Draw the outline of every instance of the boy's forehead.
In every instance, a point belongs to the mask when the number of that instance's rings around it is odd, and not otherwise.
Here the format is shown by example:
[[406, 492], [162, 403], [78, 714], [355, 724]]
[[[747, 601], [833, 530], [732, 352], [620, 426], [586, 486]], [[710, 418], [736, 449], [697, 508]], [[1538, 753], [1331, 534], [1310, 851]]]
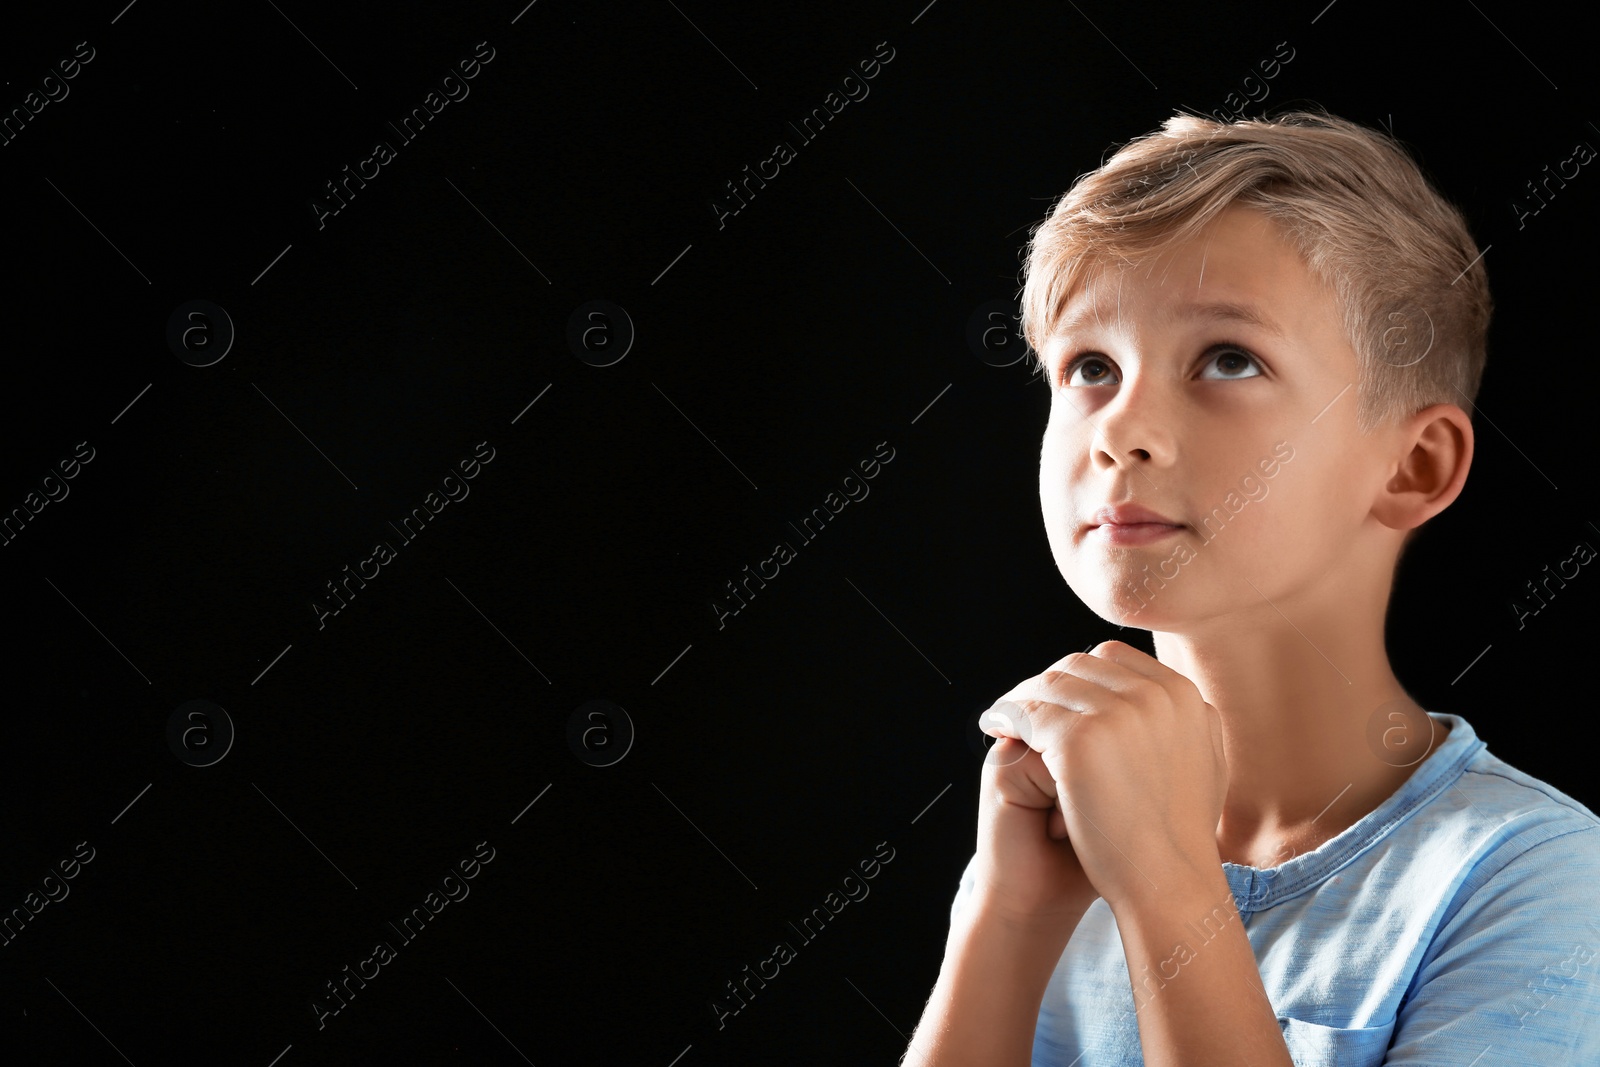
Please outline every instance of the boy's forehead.
[[[1251, 208], [1233, 204], [1188, 241], [1166, 247], [1137, 262], [1112, 262], [1091, 254], [1061, 307], [1047, 339], [1056, 341], [1095, 327], [1121, 328], [1136, 313], [1140, 323], [1155, 318], [1161, 326], [1189, 325], [1194, 322], [1251, 327], [1280, 342], [1290, 339], [1291, 325], [1304, 318], [1303, 302], [1325, 295], [1323, 285], [1309, 272], [1302, 257], [1267, 216]], [[1127, 292], [1131, 282], [1139, 293]]]
[[[1165, 324], [1198, 322], [1249, 325], [1279, 340], [1288, 340], [1288, 333], [1260, 301], [1239, 296], [1231, 298], [1210, 298], [1206, 299], [1176, 298], [1160, 303], [1158, 314]], [[1115, 299], [1100, 299], [1093, 302], [1080, 296], [1072, 300], [1052, 331], [1051, 339], [1065, 338], [1090, 326], [1117, 322], [1120, 318], [1120, 302]]]

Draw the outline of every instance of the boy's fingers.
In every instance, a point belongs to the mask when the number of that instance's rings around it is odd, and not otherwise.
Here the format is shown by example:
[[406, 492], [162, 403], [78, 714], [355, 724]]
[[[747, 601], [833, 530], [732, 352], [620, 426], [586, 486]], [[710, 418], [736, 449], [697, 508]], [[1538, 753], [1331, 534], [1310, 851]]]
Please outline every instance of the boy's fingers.
[[985, 759], [986, 763], [1007, 766], [1016, 762], [1022, 754], [1014, 748], [1002, 749], [1001, 744], [1007, 737], [1017, 739], [1025, 748], [1032, 749], [1033, 725], [1025, 709], [1003, 697], [977, 719], [979, 729], [986, 735], [1000, 739], [995, 745], [990, 747]]
[[1063, 813], [1058, 805], [1052, 809], [1048, 823], [1048, 833], [1051, 838], [1057, 840], [1066, 839], [1069, 835]]
[[989, 764], [985, 774], [993, 776], [995, 787], [1008, 803], [1037, 810], [1057, 807], [1057, 788], [1052, 775], [1039, 753], [1015, 738], [1001, 738], [991, 751], [991, 757], [999, 757]]

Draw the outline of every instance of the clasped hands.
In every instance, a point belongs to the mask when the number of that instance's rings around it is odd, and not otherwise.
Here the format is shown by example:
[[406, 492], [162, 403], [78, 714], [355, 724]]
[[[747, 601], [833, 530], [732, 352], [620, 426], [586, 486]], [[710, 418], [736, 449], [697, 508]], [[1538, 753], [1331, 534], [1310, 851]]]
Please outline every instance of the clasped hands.
[[1190, 680], [1139, 649], [1113, 639], [1064, 658], [1010, 690], [978, 720], [982, 732], [1000, 739], [985, 760], [981, 795], [976, 896], [1010, 920], [1028, 924], [1074, 923], [1097, 895], [1115, 911], [1187, 889], [1221, 866], [1216, 834], [1229, 782], [1220, 717]]

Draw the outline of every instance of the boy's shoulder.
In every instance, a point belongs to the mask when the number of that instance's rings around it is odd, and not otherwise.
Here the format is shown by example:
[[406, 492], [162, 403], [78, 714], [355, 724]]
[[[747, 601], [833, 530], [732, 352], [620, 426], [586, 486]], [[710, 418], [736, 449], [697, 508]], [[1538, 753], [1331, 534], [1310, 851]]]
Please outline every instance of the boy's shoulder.
[[[1452, 867], [1472, 874], [1467, 880], [1480, 884], [1513, 863], [1520, 869], [1547, 860], [1557, 863], [1580, 862], [1587, 870], [1600, 871], [1600, 819], [1593, 810], [1556, 786], [1530, 774], [1496, 755], [1460, 715], [1441, 716], [1452, 721], [1451, 742], [1467, 742], [1458, 754], [1458, 771], [1441, 775], [1413, 811], [1414, 816], [1410, 844], [1437, 869]], [[1537, 853], [1519, 864], [1518, 859], [1537, 849]], [[1559, 838], [1560, 844], [1541, 847]]]
[[1592, 809], [1549, 782], [1536, 777], [1505, 761], [1482, 742], [1463, 767], [1458, 786], [1472, 802], [1485, 806], [1487, 815], [1498, 813], [1508, 819], [1522, 819], [1531, 825], [1540, 825], [1558, 833], [1585, 828], [1600, 828], [1600, 818]]

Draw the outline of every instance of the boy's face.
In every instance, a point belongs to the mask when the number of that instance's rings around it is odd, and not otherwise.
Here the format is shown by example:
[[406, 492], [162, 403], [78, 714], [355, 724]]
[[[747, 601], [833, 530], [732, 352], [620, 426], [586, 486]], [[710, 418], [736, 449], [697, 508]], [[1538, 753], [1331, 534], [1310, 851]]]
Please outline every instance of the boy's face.
[[[1371, 592], [1350, 588], [1351, 565], [1359, 533], [1374, 534], [1371, 506], [1393, 468], [1393, 433], [1382, 427], [1361, 438], [1355, 420], [1357, 360], [1340, 324], [1335, 296], [1312, 276], [1264, 214], [1231, 205], [1201, 235], [1147, 267], [1110, 268], [1073, 293], [1060, 330], [1042, 349], [1053, 401], [1041, 453], [1040, 493], [1049, 541], [1059, 569], [1074, 592], [1097, 614], [1117, 624], [1176, 633], [1242, 611], [1275, 613], [1287, 606], [1330, 605]], [[1115, 530], [1095, 525], [1100, 508], [1127, 503], [1141, 506], [1181, 526]], [[1232, 318], [1191, 313], [1193, 305], [1247, 304], [1281, 331]]]

